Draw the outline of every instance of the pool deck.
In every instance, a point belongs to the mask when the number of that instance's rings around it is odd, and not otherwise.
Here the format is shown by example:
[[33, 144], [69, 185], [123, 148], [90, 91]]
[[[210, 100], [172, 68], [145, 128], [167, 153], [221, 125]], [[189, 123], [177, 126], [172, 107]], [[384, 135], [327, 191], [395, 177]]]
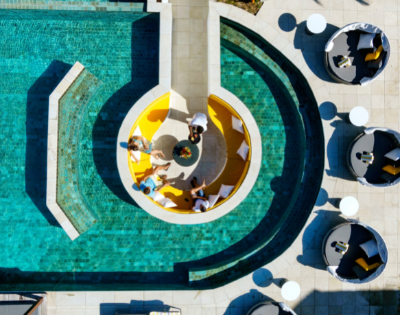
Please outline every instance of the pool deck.
[[[342, 118], [354, 107], [360, 105], [369, 110], [370, 120], [366, 127], [378, 126], [399, 130], [399, 79], [398, 52], [400, 1], [396, 0], [267, 0], [256, 17], [231, 6], [210, 2], [210, 10], [219, 14], [238, 21], [257, 31], [293, 61], [307, 78], [317, 99], [323, 121], [326, 144], [325, 170], [321, 193], [306, 226], [294, 243], [284, 254], [266, 266], [243, 278], [218, 289], [206, 291], [149, 291], [117, 292], [47, 292], [47, 310], [43, 307], [42, 314], [60, 315], [91, 314], [111, 314], [127, 312], [138, 313], [142, 311], [163, 310], [166, 305], [181, 308], [182, 314], [199, 315], [244, 315], [250, 307], [262, 300], [271, 299], [282, 301], [279, 288], [276, 284], [282, 278], [297, 281], [301, 287], [301, 298], [292, 302], [286, 302], [299, 314], [398, 314], [399, 294], [399, 228], [400, 217], [399, 198], [400, 186], [386, 189], [374, 189], [363, 186], [352, 178], [346, 166], [345, 154], [349, 144], [362, 130], [345, 122]], [[323, 49], [328, 37], [320, 36], [310, 37], [302, 36], [301, 27], [311, 13], [320, 13], [325, 16], [328, 23], [339, 28], [351, 22], [360, 21], [375, 23], [385, 31], [391, 43], [391, 59], [383, 74], [371, 84], [365, 87], [343, 85], [329, 82], [323, 64]], [[372, 283], [358, 286], [343, 283], [335, 279], [326, 271], [321, 252], [322, 241], [327, 230], [345, 220], [334, 205], [336, 200], [345, 196], [354, 196], [360, 201], [360, 209], [355, 218], [374, 227], [384, 238], [389, 249], [389, 262], [383, 275]], [[201, 0], [172, 0], [173, 12], [183, 12], [181, 18], [190, 17], [190, 4]], [[0, 299], [8, 300], [9, 294], [3, 294]], [[174, 75], [171, 84], [174, 89]], [[216, 56], [210, 55], [211, 61]]]

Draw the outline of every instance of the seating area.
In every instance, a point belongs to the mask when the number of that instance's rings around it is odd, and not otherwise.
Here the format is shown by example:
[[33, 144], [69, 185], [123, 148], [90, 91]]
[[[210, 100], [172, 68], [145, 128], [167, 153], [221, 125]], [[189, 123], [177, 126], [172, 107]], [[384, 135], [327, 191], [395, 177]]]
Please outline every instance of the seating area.
[[296, 314], [289, 306], [282, 302], [281, 303], [268, 301], [264, 301], [259, 303], [255, 305], [248, 311], [246, 315], [296, 315]]
[[323, 256], [328, 267], [328, 271], [334, 276], [341, 281], [359, 284], [369, 282], [377, 278], [382, 273], [386, 266], [388, 259], [388, 250], [384, 241], [378, 232], [369, 226], [360, 222], [352, 220], [348, 222], [335, 227], [328, 232], [323, 242]]
[[385, 34], [381, 29], [374, 25], [365, 23], [352, 23], [338, 30], [330, 39], [326, 45], [325, 50], [325, 67], [329, 75], [337, 82], [347, 84], [356, 84], [367, 85], [379, 76], [386, 66], [389, 60], [390, 54], [390, 44]]
[[361, 184], [372, 187], [387, 187], [397, 185], [400, 181], [400, 134], [396, 131], [385, 128], [368, 128], [353, 141], [348, 150], [347, 155], [347, 164], [349, 169], [352, 174]]
[[[251, 143], [249, 134], [243, 121], [237, 112], [228, 104], [212, 94], [208, 100], [208, 113], [211, 120], [220, 131], [225, 139], [226, 145], [226, 161], [225, 166], [219, 176], [211, 183], [207, 183], [207, 187], [204, 190], [206, 196], [209, 196], [210, 207], [207, 211], [219, 206], [228, 200], [238, 189], [246, 176], [251, 157]], [[167, 93], [155, 101], [146, 108], [139, 117], [134, 124], [129, 135], [129, 138], [134, 135], [141, 135], [147, 139], [151, 140], [157, 131], [168, 116], [169, 108], [170, 93]], [[192, 209], [193, 205], [191, 196], [189, 190], [182, 190], [172, 185], [162, 189], [160, 193], [172, 202], [162, 205], [151, 198], [147, 197], [151, 201], [167, 211], [183, 214], [188, 214], [195, 213]], [[131, 158], [129, 153], [127, 153], [128, 162], [130, 171], [135, 184], [139, 187], [141, 181], [152, 171], [153, 167], [150, 155], [142, 153], [137, 153], [140, 161], [138, 165]], [[249, 145], [249, 151], [245, 160], [237, 153], [244, 141]], [[241, 122], [243, 129], [243, 133], [235, 130], [232, 124], [233, 118]]]

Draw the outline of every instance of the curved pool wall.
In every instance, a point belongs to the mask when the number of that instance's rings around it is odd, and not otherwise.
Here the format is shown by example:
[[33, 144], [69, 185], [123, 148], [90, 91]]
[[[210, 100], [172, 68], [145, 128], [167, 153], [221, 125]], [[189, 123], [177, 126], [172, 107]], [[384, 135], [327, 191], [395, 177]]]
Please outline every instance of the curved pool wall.
[[[220, 286], [247, 274], [277, 257], [296, 237], [312, 208], [320, 178], [316, 172], [323, 160], [323, 138], [318, 109], [305, 80], [284, 57], [278, 55], [277, 67], [286, 67], [299, 82], [293, 85], [296, 95], [310, 93], [310, 101], [300, 105], [300, 111], [304, 120], [319, 122], [309, 128], [305, 123], [306, 145], [306, 163], [298, 195], [286, 220], [279, 228], [273, 224], [281, 219], [269, 216], [269, 205], [265, 203], [265, 187], [262, 176], [252, 191], [239, 207], [215, 222], [193, 226], [183, 226], [165, 223], [151, 216], [136, 206], [120, 182], [115, 159], [116, 140], [120, 124], [132, 105], [144, 94], [158, 84], [159, 14], [108, 13], [21, 11], [0, 12], [0, 22], [3, 32], [0, 43], [1, 80], [6, 83], [0, 86], [0, 111], [2, 119], [2, 152], [5, 152], [0, 194], [2, 201], [1, 233], [9, 237], [0, 238], [3, 254], [0, 258], [0, 278], [2, 289], [11, 291], [32, 290], [120, 290], [203, 289]], [[84, 199], [99, 217], [99, 221], [73, 242], [57, 224], [45, 206], [47, 119], [48, 97], [77, 59], [103, 83], [89, 103], [80, 128], [79, 167], [82, 171], [81, 192]], [[189, 283], [190, 270], [204, 270], [215, 266], [221, 269], [195, 283]], [[232, 53], [230, 57], [252, 68], [254, 60], [244, 60]], [[234, 91], [237, 96], [244, 100], [245, 91]], [[266, 43], [268, 54], [275, 52]], [[314, 169], [310, 170], [307, 163], [314, 163]], [[322, 147], [320, 151], [318, 139], [322, 139]], [[229, 89], [229, 81], [222, 84]], [[224, 64], [222, 72], [228, 71]], [[265, 230], [270, 232], [267, 240]]]
[[[255, 105], [260, 105], [260, 99], [264, 100], [264, 106], [270, 106], [276, 104], [283, 110], [288, 110], [287, 106], [283, 103], [279, 106], [278, 90], [284, 95], [283, 99], [297, 106], [302, 118], [306, 137], [306, 146], [304, 166], [299, 192], [292, 208], [283, 215], [287, 217], [276, 233], [271, 239], [254, 247], [252, 252], [226, 265], [216, 264], [207, 268], [195, 268], [191, 274], [194, 287], [216, 287], [223, 284], [227, 280], [237, 279], [263, 266], [283, 253], [295, 240], [304, 226], [313, 208], [321, 186], [324, 167], [324, 138], [322, 124], [316, 100], [307, 81], [296, 67], [289, 62], [283, 55], [258, 35], [231, 21], [221, 18], [221, 86], [234, 94], [251, 109]], [[266, 126], [257, 114], [252, 111], [253, 116], [257, 120], [263, 139], [263, 155], [265, 142]], [[259, 90], [263, 88], [271, 87], [271, 93], [276, 84], [281, 88], [274, 91], [274, 97], [263, 97]], [[272, 121], [274, 126], [278, 121]], [[277, 215], [283, 212], [278, 210]], [[269, 213], [275, 210], [270, 209]]]
[[77, 231], [81, 234], [91, 228], [98, 220], [98, 216], [86, 201], [82, 192], [83, 186], [82, 182], [85, 176], [85, 169], [80, 168], [79, 158], [80, 156], [81, 142], [85, 140], [85, 134], [81, 133], [89, 105], [103, 83], [87, 70], [85, 68], [77, 79], [69, 88], [65, 94], [60, 100], [59, 104], [58, 123], [58, 143], [57, 192], [56, 201]]

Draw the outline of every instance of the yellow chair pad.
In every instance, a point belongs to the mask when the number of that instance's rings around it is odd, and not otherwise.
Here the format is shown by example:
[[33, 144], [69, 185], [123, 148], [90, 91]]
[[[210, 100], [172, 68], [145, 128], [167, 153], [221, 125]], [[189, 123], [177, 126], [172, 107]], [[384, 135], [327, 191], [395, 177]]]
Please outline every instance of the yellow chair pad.
[[[217, 195], [222, 184], [227, 185], [236, 186], [230, 195], [232, 195], [237, 191], [244, 179], [250, 163], [251, 149], [246, 162], [236, 153], [245, 139], [250, 148], [250, 140], [248, 132], [244, 125], [245, 134], [240, 133], [232, 128], [232, 115], [241, 120], [240, 116], [227, 104], [215, 96], [209, 97], [209, 104], [208, 108], [211, 119], [224, 136], [227, 144], [227, 162], [224, 169], [218, 178], [210, 186], [205, 189], [206, 196], [213, 195]], [[150, 141], [168, 115], [170, 94], [168, 93], [151, 104], [139, 117], [132, 128], [130, 134], [130, 138], [138, 125], [142, 132], [142, 136]], [[164, 208], [165, 210], [177, 213], [184, 214], [195, 213], [192, 209], [193, 205], [193, 201], [189, 191], [185, 191], [169, 186], [161, 190], [160, 193], [174, 202], [177, 206], [173, 208]], [[150, 160], [150, 155], [141, 152], [141, 160], [139, 164], [132, 161], [128, 152], [129, 167], [135, 183], [139, 186], [141, 181], [153, 170]], [[224, 203], [229, 197], [225, 199], [220, 199], [214, 207]]]
[[398, 175], [396, 174], [400, 173], [400, 167], [393, 167], [392, 165], [388, 165], [384, 167], [383, 170], [393, 175]]

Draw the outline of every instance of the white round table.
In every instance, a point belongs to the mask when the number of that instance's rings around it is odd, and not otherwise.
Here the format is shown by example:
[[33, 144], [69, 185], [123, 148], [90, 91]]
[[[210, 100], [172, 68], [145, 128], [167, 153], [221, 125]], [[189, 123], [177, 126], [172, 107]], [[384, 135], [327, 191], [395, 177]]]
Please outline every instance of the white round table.
[[349, 115], [349, 119], [352, 124], [356, 126], [362, 126], [366, 124], [368, 122], [369, 118], [369, 114], [367, 110], [363, 107], [361, 106], [357, 106], [351, 110]]
[[292, 301], [296, 299], [300, 296], [301, 288], [300, 290], [300, 286], [297, 282], [291, 281], [285, 282], [281, 289], [281, 294], [284, 299], [288, 301]]
[[309, 18], [307, 20], [307, 28], [311, 33], [318, 34], [323, 32], [326, 28], [327, 24], [326, 20], [323, 15], [316, 13], [309, 16]]
[[358, 212], [359, 208], [359, 204], [356, 198], [355, 198], [351, 196], [346, 196], [348, 197], [343, 198], [340, 202], [339, 208], [343, 215], [348, 216], [352, 216], [356, 214]]

